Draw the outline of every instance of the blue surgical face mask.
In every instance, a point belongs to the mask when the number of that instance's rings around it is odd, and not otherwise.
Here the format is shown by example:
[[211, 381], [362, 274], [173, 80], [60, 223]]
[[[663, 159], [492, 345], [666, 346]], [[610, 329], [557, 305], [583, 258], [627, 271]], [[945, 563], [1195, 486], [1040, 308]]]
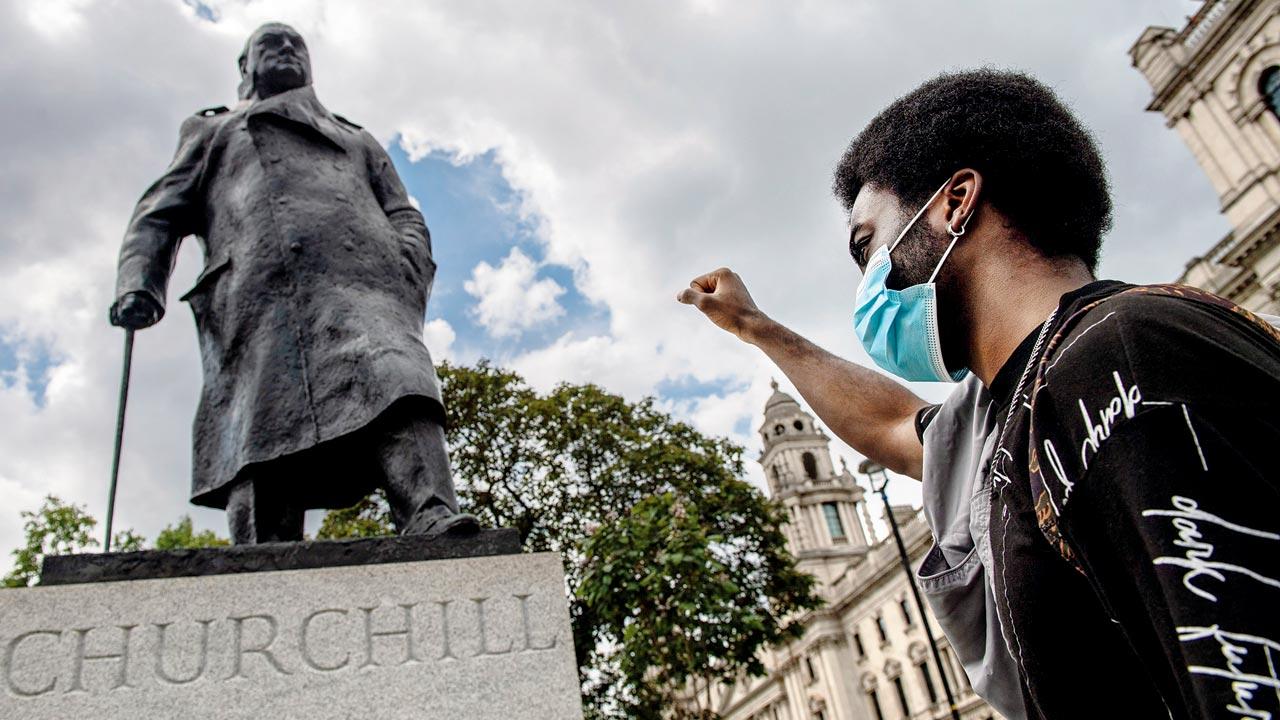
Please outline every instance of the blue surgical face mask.
[[963, 225], [958, 233], [950, 230], [953, 239], [926, 283], [913, 285], [902, 290], [894, 290], [886, 288], [886, 281], [892, 269], [891, 253], [946, 186], [945, 183], [915, 215], [892, 243], [880, 247], [870, 258], [857, 291], [854, 314], [854, 330], [868, 353], [879, 367], [908, 381], [958, 382], [968, 374], [967, 367], [950, 373], [944, 363], [939, 333], [937, 299], [935, 280], [942, 266], [964, 230]]

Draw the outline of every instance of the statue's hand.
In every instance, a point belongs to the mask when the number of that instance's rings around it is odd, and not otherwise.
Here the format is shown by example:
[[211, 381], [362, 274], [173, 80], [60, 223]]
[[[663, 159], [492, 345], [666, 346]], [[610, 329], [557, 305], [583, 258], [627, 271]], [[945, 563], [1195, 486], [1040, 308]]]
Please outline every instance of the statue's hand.
[[125, 295], [112, 308], [109, 314], [110, 323], [115, 326], [136, 330], [150, 326], [158, 322], [160, 315], [160, 308], [144, 294], [139, 292], [130, 292]]
[[765, 317], [753, 300], [740, 276], [727, 268], [721, 268], [691, 280], [690, 287], [681, 291], [676, 297], [679, 302], [695, 306], [709, 318], [714, 324], [746, 341], [751, 342], [751, 334]]

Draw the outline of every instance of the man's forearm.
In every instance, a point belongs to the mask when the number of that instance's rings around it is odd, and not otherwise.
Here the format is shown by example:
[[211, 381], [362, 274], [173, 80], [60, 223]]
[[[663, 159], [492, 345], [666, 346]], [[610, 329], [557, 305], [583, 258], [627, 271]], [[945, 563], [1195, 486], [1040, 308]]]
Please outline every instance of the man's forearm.
[[766, 316], [760, 316], [748, 322], [741, 335], [744, 340], [760, 348], [784, 373], [823, 422], [839, 437], [862, 454], [896, 472], [919, 478], [921, 473], [922, 447], [915, 432], [915, 414], [927, 403], [904, 387], [879, 373], [836, 356]]

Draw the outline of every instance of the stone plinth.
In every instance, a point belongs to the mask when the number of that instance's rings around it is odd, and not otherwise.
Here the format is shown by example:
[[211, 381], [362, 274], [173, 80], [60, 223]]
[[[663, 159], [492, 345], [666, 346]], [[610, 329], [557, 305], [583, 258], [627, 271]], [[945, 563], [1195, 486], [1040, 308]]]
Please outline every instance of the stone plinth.
[[213, 718], [569, 719], [582, 717], [562, 568], [557, 554], [541, 553], [186, 577], [87, 583], [0, 590], [0, 718], [63, 719]]
[[472, 536], [459, 538], [434, 538], [410, 535], [358, 539], [271, 543], [214, 548], [114, 553], [91, 553], [45, 557], [42, 565], [41, 584], [46, 586], [76, 583], [165, 578], [406, 562], [519, 553], [521, 549], [518, 531], [508, 528], [484, 530]]

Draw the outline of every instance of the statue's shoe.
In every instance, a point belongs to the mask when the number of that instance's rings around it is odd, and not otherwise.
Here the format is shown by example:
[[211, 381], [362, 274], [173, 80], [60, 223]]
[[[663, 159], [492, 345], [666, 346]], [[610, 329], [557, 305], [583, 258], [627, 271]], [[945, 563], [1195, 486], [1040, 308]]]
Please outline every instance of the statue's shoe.
[[478, 519], [472, 515], [464, 513], [437, 513], [424, 518], [417, 518], [406, 530], [404, 534], [409, 535], [421, 535], [429, 537], [465, 537], [477, 534], [481, 528]]

